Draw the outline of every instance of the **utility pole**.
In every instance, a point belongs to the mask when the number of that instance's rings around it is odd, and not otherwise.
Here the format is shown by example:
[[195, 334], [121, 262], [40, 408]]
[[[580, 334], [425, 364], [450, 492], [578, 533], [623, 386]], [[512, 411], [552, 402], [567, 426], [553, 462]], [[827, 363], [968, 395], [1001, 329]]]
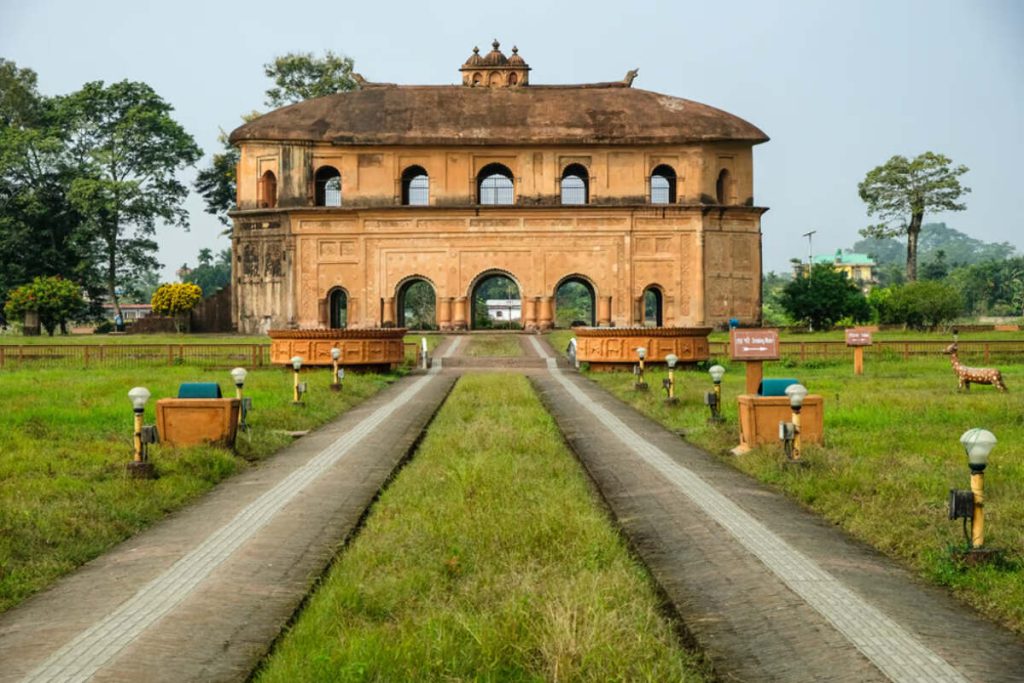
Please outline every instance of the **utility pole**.
[[808, 239], [808, 266], [809, 270], [813, 266], [813, 262], [812, 237], [816, 232], [816, 230], [812, 230], [802, 235]]

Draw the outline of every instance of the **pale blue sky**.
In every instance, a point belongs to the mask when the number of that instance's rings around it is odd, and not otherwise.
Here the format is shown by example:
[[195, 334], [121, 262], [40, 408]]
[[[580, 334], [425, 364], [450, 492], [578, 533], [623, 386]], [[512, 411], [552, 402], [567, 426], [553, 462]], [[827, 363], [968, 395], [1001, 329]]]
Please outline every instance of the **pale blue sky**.
[[[972, 168], [963, 181], [972, 188], [965, 213], [929, 216], [985, 240], [1011, 241], [1024, 252], [1024, 224], [1018, 212], [1021, 190], [1018, 169], [1024, 157], [1024, 3], [1012, 1], [887, 0], [883, 1], [585, 2], [307, 2], [119, 2], [55, 0], [0, 0], [0, 55], [37, 71], [43, 93], [66, 93], [91, 80], [142, 79], [175, 106], [176, 116], [208, 154], [216, 149], [218, 128], [233, 129], [242, 113], [263, 108], [263, 64], [283, 52], [332, 50], [354, 57], [357, 70], [372, 80], [406, 83], [455, 83], [460, 65], [475, 44], [484, 48], [496, 36], [507, 50], [515, 43], [532, 67], [531, 80], [540, 84], [617, 80], [630, 68], [640, 68], [637, 87], [704, 102], [731, 112], [761, 127], [773, 140], [755, 148], [755, 202], [770, 209], [763, 219], [765, 270], [786, 270], [789, 257], [806, 255], [805, 231], [815, 230], [815, 253], [850, 245], [868, 220], [855, 188], [866, 172], [895, 154], [914, 155], [926, 150], [941, 152]], [[192, 196], [192, 232], [160, 231], [166, 279], [202, 246], [227, 247], [219, 225]]]

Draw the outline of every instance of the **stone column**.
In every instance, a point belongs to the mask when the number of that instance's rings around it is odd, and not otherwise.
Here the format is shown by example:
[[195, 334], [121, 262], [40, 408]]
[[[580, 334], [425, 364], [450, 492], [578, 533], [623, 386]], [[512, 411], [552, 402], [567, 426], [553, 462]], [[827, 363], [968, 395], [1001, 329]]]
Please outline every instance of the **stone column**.
[[394, 297], [384, 297], [383, 300], [382, 323], [382, 327], [393, 327], [395, 324], [395, 301]]
[[537, 310], [538, 306], [537, 301], [538, 297], [522, 297], [522, 321], [524, 329], [528, 331], [532, 331], [537, 329]]
[[468, 328], [467, 317], [467, 297], [455, 297], [452, 316], [452, 329], [457, 330], [464, 330]]
[[542, 330], [547, 330], [553, 327], [552, 296], [537, 297], [539, 302], [538, 319], [538, 327]]
[[610, 327], [611, 323], [611, 306], [612, 296], [602, 296], [597, 298], [596, 324], [600, 327]]
[[440, 330], [447, 331], [452, 328], [452, 297], [436, 297], [436, 321]]
[[644, 299], [644, 295], [642, 294], [634, 299], [633, 312], [633, 318], [631, 322], [631, 325], [644, 327], [645, 322]]

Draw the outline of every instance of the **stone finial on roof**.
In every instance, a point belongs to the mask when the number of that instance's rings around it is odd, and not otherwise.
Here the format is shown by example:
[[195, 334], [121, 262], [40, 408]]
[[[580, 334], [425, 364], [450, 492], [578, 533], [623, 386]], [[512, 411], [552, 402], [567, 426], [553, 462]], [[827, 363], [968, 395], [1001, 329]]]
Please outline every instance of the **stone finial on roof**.
[[500, 50], [500, 44], [495, 38], [492, 44], [492, 51], [484, 57], [484, 63], [490, 66], [500, 66], [505, 65], [508, 61], [506, 57]]
[[512, 55], [508, 58], [507, 63], [511, 66], [526, 66], [525, 60], [518, 54], [518, 48], [515, 46], [513, 46], [512, 51]]
[[514, 47], [510, 58], [501, 53], [499, 40], [494, 39], [492, 43], [492, 51], [484, 56], [480, 56], [478, 48], [474, 48], [473, 53], [461, 67], [463, 85], [474, 87], [515, 87], [527, 85], [530, 68], [525, 61], [518, 53], [518, 48]]

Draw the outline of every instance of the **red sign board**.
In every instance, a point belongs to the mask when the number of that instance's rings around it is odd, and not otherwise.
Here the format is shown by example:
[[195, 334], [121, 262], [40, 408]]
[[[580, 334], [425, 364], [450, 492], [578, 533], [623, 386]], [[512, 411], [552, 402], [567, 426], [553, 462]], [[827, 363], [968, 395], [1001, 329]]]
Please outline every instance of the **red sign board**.
[[872, 345], [872, 331], [867, 329], [855, 328], [850, 328], [845, 330], [846, 340], [846, 345], [850, 347], [861, 346], [868, 346]]
[[774, 329], [747, 329], [733, 328], [730, 332], [730, 348], [732, 360], [778, 360], [780, 356], [778, 330]]

